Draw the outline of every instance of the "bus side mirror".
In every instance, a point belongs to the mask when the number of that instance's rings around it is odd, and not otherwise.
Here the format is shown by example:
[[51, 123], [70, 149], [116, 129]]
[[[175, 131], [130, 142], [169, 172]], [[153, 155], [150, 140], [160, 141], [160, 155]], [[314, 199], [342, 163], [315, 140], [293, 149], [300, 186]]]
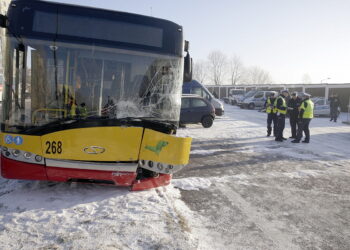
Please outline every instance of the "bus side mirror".
[[0, 14], [0, 27], [5, 28], [7, 27], [7, 20], [6, 16]]
[[184, 59], [184, 82], [188, 82], [192, 81], [192, 58], [191, 58], [189, 53], [187, 53], [186, 57]]
[[185, 41], [184, 50], [185, 52], [189, 52], [189, 41]]

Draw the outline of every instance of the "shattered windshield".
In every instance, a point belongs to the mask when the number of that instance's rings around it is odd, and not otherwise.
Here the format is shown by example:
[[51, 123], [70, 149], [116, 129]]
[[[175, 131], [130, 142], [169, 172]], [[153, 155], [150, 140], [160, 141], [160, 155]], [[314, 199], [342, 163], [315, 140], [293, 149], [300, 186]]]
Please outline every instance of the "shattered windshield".
[[5, 73], [6, 83], [5, 98], [3, 104], [3, 126], [6, 131], [13, 132], [19, 132], [27, 127], [40, 126], [56, 121], [69, 118], [80, 119], [106, 118], [117, 119], [131, 117], [146, 117], [162, 121], [168, 121], [177, 122], [179, 118], [181, 91], [182, 61], [180, 57], [176, 57], [109, 48], [66, 43], [55, 43], [38, 40], [25, 40], [22, 46], [17, 39], [9, 38], [6, 53], [6, 68]]

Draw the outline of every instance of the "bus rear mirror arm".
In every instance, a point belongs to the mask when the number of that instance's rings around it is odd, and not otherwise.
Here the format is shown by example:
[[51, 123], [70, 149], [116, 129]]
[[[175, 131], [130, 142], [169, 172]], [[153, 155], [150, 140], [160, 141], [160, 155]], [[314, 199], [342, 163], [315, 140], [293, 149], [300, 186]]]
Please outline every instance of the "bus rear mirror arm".
[[189, 41], [186, 41], [185, 39], [184, 50], [185, 52], [189, 52]]
[[5, 28], [7, 27], [7, 17], [3, 15], [0, 14], [0, 27]]
[[184, 82], [188, 82], [192, 81], [192, 58], [191, 58], [189, 53], [187, 51], [187, 54], [184, 59]]

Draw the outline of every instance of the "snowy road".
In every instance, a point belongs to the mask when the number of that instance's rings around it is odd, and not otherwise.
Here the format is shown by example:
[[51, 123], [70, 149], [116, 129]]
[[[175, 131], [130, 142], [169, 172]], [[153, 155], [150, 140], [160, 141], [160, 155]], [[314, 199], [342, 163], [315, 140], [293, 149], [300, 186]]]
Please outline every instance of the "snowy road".
[[[265, 136], [266, 130], [265, 126], [266, 114], [248, 110], [241, 110], [231, 106], [225, 106], [225, 116], [216, 120], [212, 128], [204, 129], [198, 125], [191, 125], [179, 131], [180, 135], [194, 137], [190, 165], [185, 169], [175, 175], [172, 186], [143, 192], [130, 192], [125, 189], [92, 185], [21, 181], [0, 179], [0, 249], [350, 249], [350, 127], [342, 124], [329, 123], [328, 119], [320, 118], [314, 119], [311, 124], [312, 135], [310, 144], [292, 144], [288, 142], [278, 143]], [[288, 127], [284, 136], [290, 136]]]
[[[312, 135], [310, 144], [293, 144], [289, 141], [280, 143], [266, 137], [266, 114], [255, 111], [242, 110], [227, 105], [225, 117], [217, 119], [214, 127], [206, 132], [198, 126], [192, 126], [180, 132], [194, 137], [190, 166], [174, 177], [179, 178], [194, 177], [193, 182], [202, 183], [204, 188], [198, 190], [182, 191], [182, 198], [190, 208], [204, 218], [204, 224], [211, 233], [217, 248], [236, 249], [350, 249], [350, 126], [332, 123], [326, 118], [317, 118], [312, 121], [311, 126]], [[290, 137], [290, 130], [288, 125], [285, 131], [285, 137]], [[184, 180], [179, 182], [178, 186], [187, 189]]]

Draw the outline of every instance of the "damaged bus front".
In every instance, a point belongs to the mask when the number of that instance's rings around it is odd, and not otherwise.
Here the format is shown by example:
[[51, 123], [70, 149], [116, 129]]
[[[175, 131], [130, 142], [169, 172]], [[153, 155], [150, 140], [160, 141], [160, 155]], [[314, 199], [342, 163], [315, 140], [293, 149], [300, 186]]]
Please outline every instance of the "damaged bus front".
[[58, 181], [73, 181], [130, 186], [135, 191], [169, 184], [172, 174], [188, 163], [191, 143], [191, 138], [175, 137], [179, 119], [183, 78], [191, 79], [191, 63], [189, 55], [183, 56], [185, 45], [183, 38], [182, 27], [168, 21], [139, 15], [40, 1], [16, 0], [11, 3], [6, 17], [1, 16], [1, 26], [6, 29], [5, 72], [5, 84], [2, 108], [1, 137], [2, 152], [1, 157], [1, 173], [4, 178]]

